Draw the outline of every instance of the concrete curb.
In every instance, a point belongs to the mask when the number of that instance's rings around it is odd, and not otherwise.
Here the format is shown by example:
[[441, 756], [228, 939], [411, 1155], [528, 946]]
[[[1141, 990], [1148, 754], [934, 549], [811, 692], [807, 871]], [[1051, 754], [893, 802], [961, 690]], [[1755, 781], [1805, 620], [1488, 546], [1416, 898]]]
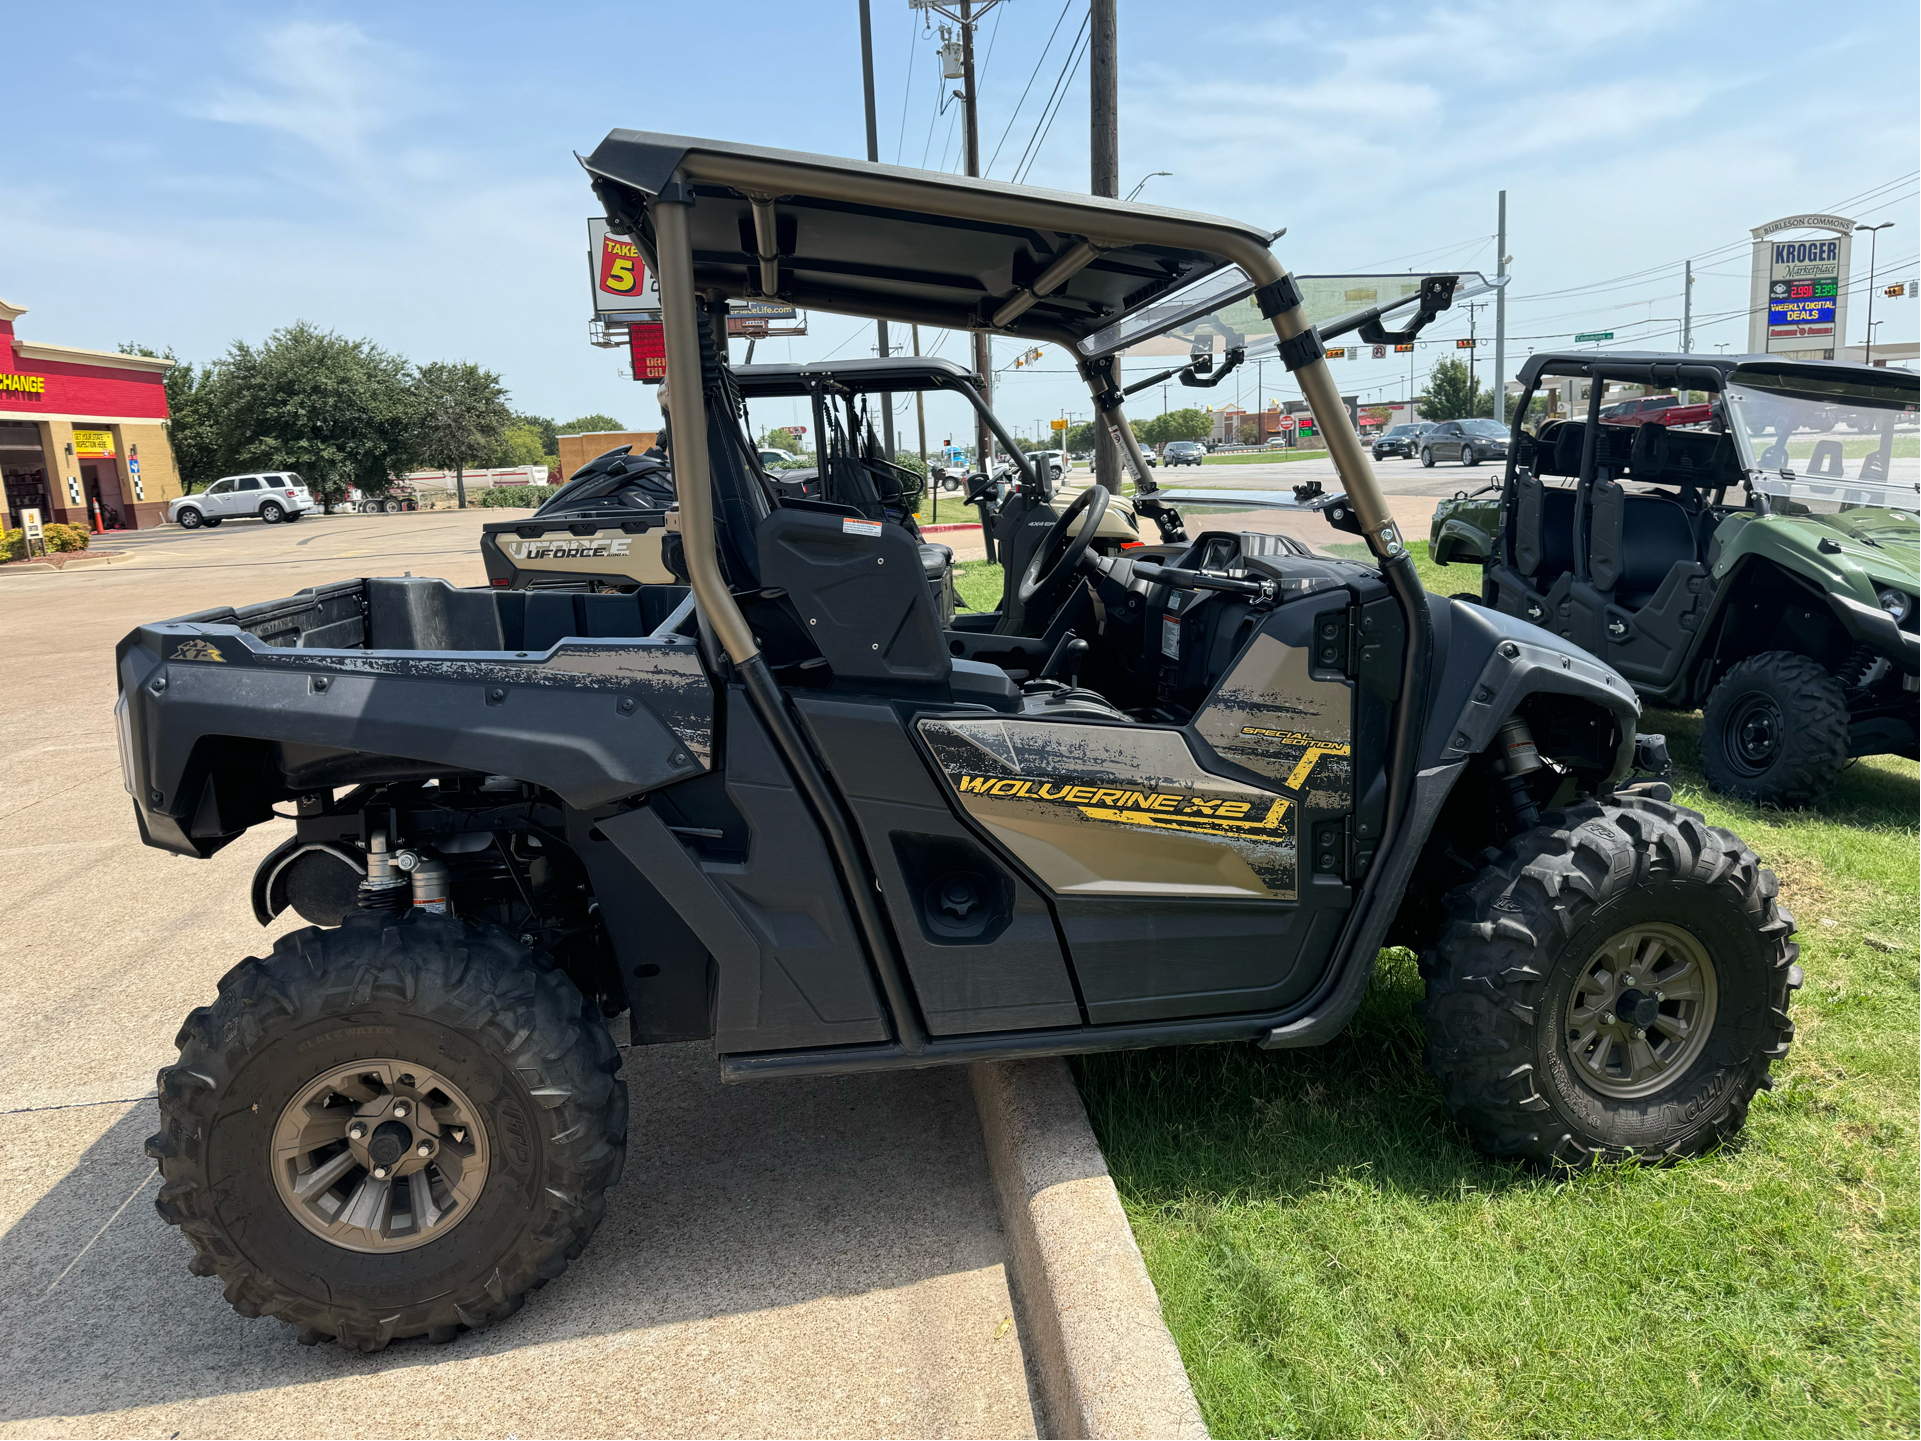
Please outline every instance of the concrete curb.
[[1056, 1059], [974, 1063], [969, 1070], [1009, 1253], [1009, 1274], [1037, 1398], [1043, 1436], [1072, 1438], [1205, 1438], [1208, 1434], [1178, 1352], [1068, 1068]]

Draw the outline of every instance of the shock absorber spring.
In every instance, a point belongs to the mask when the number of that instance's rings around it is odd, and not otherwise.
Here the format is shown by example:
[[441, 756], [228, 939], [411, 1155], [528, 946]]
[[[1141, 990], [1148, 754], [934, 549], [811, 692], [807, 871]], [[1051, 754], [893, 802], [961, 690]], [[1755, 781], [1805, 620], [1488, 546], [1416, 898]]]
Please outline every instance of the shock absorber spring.
[[1517, 831], [1532, 829], [1540, 823], [1540, 813], [1525, 777], [1543, 768], [1543, 762], [1526, 721], [1517, 715], [1503, 723], [1497, 734], [1495, 765], [1505, 785], [1509, 819]]

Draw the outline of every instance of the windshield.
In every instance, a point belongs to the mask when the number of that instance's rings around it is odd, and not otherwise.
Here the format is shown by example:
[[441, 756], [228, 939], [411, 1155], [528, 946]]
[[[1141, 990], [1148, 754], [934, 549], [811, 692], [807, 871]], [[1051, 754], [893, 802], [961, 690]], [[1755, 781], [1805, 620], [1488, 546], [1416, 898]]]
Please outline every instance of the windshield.
[[1733, 429], [1744, 450], [1752, 491], [1787, 500], [1821, 514], [1864, 505], [1921, 511], [1921, 416], [1917, 415], [1915, 380], [1898, 376], [1857, 383], [1785, 373], [1747, 373], [1746, 366], [1733, 374], [1727, 396]]
[[[1142, 308], [1078, 343], [1082, 352], [1093, 357], [1119, 350], [1135, 355], [1173, 355], [1245, 345], [1250, 360], [1277, 350], [1278, 339], [1253, 297], [1253, 284], [1239, 268], [1230, 268], [1199, 281], [1167, 299]], [[1390, 274], [1294, 275], [1302, 293], [1302, 321], [1333, 332], [1343, 320], [1375, 307], [1390, 307], [1383, 324], [1398, 328], [1414, 316], [1423, 279], [1436, 271]], [[1497, 287], [1478, 272], [1446, 272], [1459, 277], [1453, 299], [1456, 304]]]

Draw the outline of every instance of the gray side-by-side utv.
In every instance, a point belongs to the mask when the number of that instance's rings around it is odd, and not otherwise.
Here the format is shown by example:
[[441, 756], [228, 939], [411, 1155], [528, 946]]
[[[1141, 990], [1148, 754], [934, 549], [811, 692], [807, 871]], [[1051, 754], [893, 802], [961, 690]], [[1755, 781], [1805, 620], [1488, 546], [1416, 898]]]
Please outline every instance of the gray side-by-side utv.
[[[1774, 878], [1736, 836], [1669, 802], [1659, 737], [1639, 735], [1633, 690], [1594, 656], [1517, 618], [1425, 596], [1268, 231], [1215, 217], [851, 161], [617, 130], [585, 162], [612, 230], [634, 240], [661, 281], [676, 522], [689, 580], [594, 595], [374, 577], [139, 627], [118, 648], [122, 761], [146, 842], [204, 858], [286, 807], [293, 833], [259, 865], [252, 900], [263, 925], [290, 907], [309, 923], [233, 969], [179, 1031], [180, 1058], [160, 1072], [159, 1207], [237, 1308], [366, 1350], [409, 1335], [444, 1340], [507, 1316], [587, 1245], [628, 1147], [628, 1098], [607, 1019], [626, 1013], [632, 1044], [701, 1040], [729, 1080], [830, 1074], [1205, 1041], [1287, 1048], [1325, 1043], [1353, 1016], [1384, 944], [1420, 952], [1429, 1058], [1450, 1112], [1479, 1147], [1547, 1166], [1698, 1155], [1733, 1133], [1790, 1042], [1796, 951]], [[1023, 634], [943, 628], [911, 535], [843, 504], [782, 494], [743, 463], [720, 328], [728, 297], [779, 296], [806, 308], [1007, 335], [1068, 350], [1138, 475], [1146, 475], [1116, 385], [1115, 323], [1201, 287], [1212, 305], [1237, 268], [1324, 432], [1346, 491], [1301, 502], [1366, 539], [1373, 562], [1328, 558], [1203, 530], [1170, 559], [1094, 551], [1110, 490], [1090, 485], [1051, 521], [1016, 578]]]

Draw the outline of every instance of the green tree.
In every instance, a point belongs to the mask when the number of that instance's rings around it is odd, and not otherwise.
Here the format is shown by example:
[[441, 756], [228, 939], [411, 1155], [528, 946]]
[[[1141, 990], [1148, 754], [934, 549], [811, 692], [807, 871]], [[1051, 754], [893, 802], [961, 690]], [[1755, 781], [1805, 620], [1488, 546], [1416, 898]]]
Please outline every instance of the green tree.
[[435, 362], [422, 367], [413, 385], [419, 422], [418, 440], [420, 453], [430, 464], [455, 471], [458, 505], [465, 508], [464, 470], [468, 465], [482, 463], [500, 450], [512, 413], [506, 403], [506, 393], [498, 375], [470, 362]]
[[1427, 390], [1417, 401], [1417, 412], [1422, 419], [1436, 422], [1492, 415], [1492, 392], [1482, 390], [1466, 362], [1448, 358], [1437, 363], [1430, 375]]
[[790, 455], [799, 456], [802, 450], [800, 439], [792, 430], [782, 427], [773, 427], [762, 432], [759, 443], [763, 447], [780, 450]]
[[621, 432], [627, 429], [621, 422], [610, 416], [602, 414], [590, 414], [556, 426], [556, 433], [560, 435], [569, 435], [602, 432]]
[[163, 374], [163, 384], [169, 415], [167, 430], [174, 463], [186, 495], [220, 477], [218, 363], [198, 368], [190, 363], [179, 361], [171, 347], [163, 353], [135, 342], [118, 345], [119, 353], [172, 360], [174, 366]]
[[1169, 411], [1163, 415], [1155, 416], [1135, 426], [1136, 432], [1144, 444], [1159, 445], [1174, 441], [1200, 440], [1211, 432], [1211, 417], [1202, 409], [1190, 407]]
[[343, 499], [350, 483], [378, 494], [411, 465], [417, 454], [419, 403], [407, 361], [365, 340], [351, 340], [301, 322], [273, 333], [259, 348], [236, 340], [211, 381], [217, 443], [215, 473], [262, 469], [295, 469], [327, 508]]
[[504, 467], [544, 465], [547, 455], [539, 430], [531, 425], [510, 424], [503, 430], [501, 444], [494, 457], [495, 464]]
[[1064, 433], [1065, 438], [1063, 444], [1067, 450], [1075, 452], [1086, 452], [1094, 449], [1096, 430], [1094, 422], [1090, 421], [1070, 425]]

